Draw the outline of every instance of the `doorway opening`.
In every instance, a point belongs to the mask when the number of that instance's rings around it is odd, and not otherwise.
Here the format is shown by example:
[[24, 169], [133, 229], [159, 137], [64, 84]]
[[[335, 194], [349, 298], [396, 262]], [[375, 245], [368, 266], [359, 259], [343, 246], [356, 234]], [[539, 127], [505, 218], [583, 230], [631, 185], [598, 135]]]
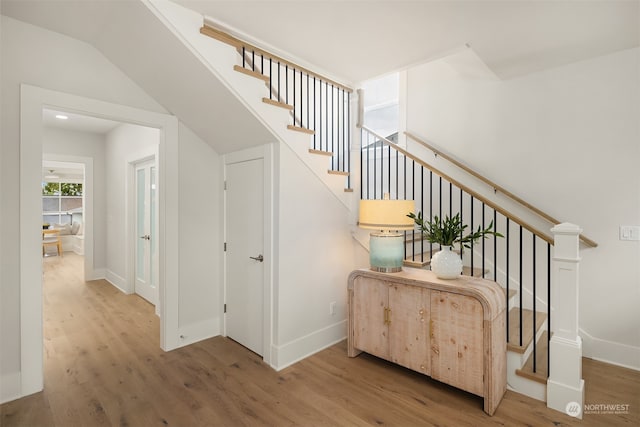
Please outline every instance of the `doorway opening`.
[[[167, 114], [157, 113], [22, 84], [21, 88], [20, 135], [20, 205], [21, 209], [20, 234], [20, 348], [21, 370], [20, 381], [21, 395], [28, 395], [43, 390], [43, 304], [41, 249], [42, 235], [42, 193], [41, 174], [43, 155], [43, 109], [49, 109], [72, 112], [88, 116], [155, 128], [159, 135], [158, 154], [158, 221], [160, 230], [177, 230], [178, 218], [178, 188], [172, 185], [163, 186], [164, 181], [178, 182], [178, 123], [176, 118]], [[160, 299], [160, 347], [166, 351], [179, 347], [180, 341], [178, 330], [178, 298], [177, 233], [170, 232], [164, 233], [160, 232], [158, 238], [158, 254], [159, 259], [158, 284]], [[93, 274], [105, 276], [107, 267], [93, 265]], [[85, 237], [85, 263], [87, 256], [87, 247], [90, 243], [88, 233], [90, 229], [87, 223]], [[86, 199], [85, 214], [94, 203]], [[123, 162], [119, 167], [122, 175]]]

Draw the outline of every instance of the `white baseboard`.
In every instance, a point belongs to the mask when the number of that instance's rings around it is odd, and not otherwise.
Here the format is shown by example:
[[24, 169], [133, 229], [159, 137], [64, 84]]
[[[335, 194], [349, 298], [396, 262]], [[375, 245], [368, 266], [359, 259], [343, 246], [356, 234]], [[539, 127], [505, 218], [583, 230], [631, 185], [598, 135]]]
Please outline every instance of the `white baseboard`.
[[635, 370], [640, 370], [640, 347], [636, 347], [610, 341], [603, 340], [592, 336], [580, 328], [579, 333], [583, 340], [583, 356], [607, 363]]
[[86, 272], [86, 281], [105, 279], [106, 275], [106, 269], [102, 268], [98, 268], [100, 269], [95, 269], [91, 271]]
[[106, 270], [106, 275], [105, 273], [104, 279], [111, 283], [115, 287], [125, 294], [131, 294], [132, 292], [127, 290], [126, 281], [124, 278], [118, 275], [110, 270]]
[[22, 397], [21, 372], [14, 372], [16, 373], [7, 374], [0, 377], [0, 404], [2, 404]]
[[178, 331], [179, 333], [179, 347], [188, 345], [210, 338], [217, 336], [221, 334], [220, 321], [220, 317], [215, 317], [217, 318], [208, 319], [204, 321], [197, 323], [179, 327]]
[[278, 346], [272, 346], [271, 365], [275, 370], [279, 371], [309, 356], [335, 344], [346, 338], [347, 326], [347, 319], [314, 332], [285, 344]]

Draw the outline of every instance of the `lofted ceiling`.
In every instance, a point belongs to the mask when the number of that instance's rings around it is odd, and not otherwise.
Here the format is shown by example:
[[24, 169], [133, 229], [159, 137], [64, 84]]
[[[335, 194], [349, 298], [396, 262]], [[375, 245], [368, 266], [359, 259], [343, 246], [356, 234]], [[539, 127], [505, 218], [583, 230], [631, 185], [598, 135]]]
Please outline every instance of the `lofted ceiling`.
[[[269, 1], [223, 1], [173, 0], [177, 3], [194, 10], [264, 47], [276, 46], [278, 53], [340, 81], [352, 85], [417, 64], [459, 52], [469, 46], [490, 72], [503, 80], [639, 45], [639, 1], [596, 0], [590, 1], [556, 0], [488, 1], [431, 0], [427, 1], [337, 1], [329, 0]], [[159, 103], [221, 154], [271, 141], [275, 138], [211, 72], [138, 0], [0, 0], [0, 12], [4, 15], [66, 35], [93, 45]]]
[[506, 79], [632, 47], [639, 45], [639, 1], [597, 1], [556, 0], [552, 1], [524, 0], [490, 0], [336, 1], [237, 1], [174, 0], [175, 2], [199, 12], [268, 45], [274, 46], [307, 63], [321, 67], [333, 77], [354, 84], [416, 64], [447, 55], [469, 45], [499, 78]]
[[92, 45], [147, 93], [218, 152], [222, 154], [273, 141], [274, 137], [250, 111], [217, 79], [210, 72], [141, 1], [91, 0], [1, 0], [0, 10], [3, 15], [78, 39]]

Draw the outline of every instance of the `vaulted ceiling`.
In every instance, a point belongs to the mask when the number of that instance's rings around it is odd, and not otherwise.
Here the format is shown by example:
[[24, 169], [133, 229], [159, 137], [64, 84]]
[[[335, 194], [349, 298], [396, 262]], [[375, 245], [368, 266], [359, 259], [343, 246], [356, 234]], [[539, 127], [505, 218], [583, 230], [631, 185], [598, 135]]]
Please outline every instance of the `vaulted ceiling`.
[[[471, 46], [476, 55], [500, 78], [506, 79], [640, 45], [640, 1], [575, 1], [571, 0], [473, 1], [440, 0], [420, 1], [269, 1], [218, 1], [174, 0], [179, 4], [197, 11], [235, 33], [266, 48], [272, 47], [280, 54], [335, 79], [351, 85], [416, 64], [445, 56]], [[94, 46], [156, 100], [221, 153], [273, 140], [273, 136], [175, 37], [139, 0], [0, 0], [1, 14], [85, 41]]]
[[322, 68], [335, 77], [350, 82], [359, 82], [418, 63], [443, 56], [469, 45], [499, 78], [506, 79], [632, 47], [639, 45], [640, 2], [608, 0], [600, 1], [477, 0], [349, 1], [224, 1], [174, 0], [179, 3], [265, 43]]

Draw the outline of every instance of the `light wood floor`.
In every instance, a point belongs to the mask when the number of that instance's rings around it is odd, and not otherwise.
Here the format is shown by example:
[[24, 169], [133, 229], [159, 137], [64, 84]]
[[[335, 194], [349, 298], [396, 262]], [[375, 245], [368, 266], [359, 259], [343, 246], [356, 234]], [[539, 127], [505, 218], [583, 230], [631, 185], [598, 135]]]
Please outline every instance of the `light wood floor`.
[[583, 364], [586, 383], [586, 403], [609, 404], [629, 404], [629, 413], [620, 415], [587, 414], [582, 422], [546, 408], [545, 404], [509, 391], [492, 418], [483, 413], [481, 398], [462, 392], [410, 371], [364, 354], [352, 360], [346, 356], [346, 345], [343, 341], [278, 373], [264, 365], [259, 357], [230, 340], [219, 337], [164, 354], [159, 347], [159, 323], [152, 306], [135, 295], [124, 295], [104, 281], [83, 283], [79, 269], [80, 257], [66, 253], [63, 258], [52, 257], [45, 260], [44, 308], [45, 326], [45, 391], [0, 406], [0, 426], [17, 426], [277, 426], [432, 426], [520, 426], [595, 426], [640, 425], [640, 373], [585, 359]]

